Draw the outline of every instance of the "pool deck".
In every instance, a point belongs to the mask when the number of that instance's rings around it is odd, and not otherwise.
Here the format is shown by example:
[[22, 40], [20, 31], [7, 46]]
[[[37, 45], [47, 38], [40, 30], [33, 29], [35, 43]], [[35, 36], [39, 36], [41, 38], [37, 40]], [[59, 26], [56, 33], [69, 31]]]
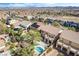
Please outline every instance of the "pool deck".
[[48, 54], [47, 52], [45, 56], [57, 56], [59, 52], [55, 49], [53, 47], [52, 49]]
[[54, 48], [51, 46], [47, 48], [40, 56], [57, 56], [59, 53], [59, 51]]

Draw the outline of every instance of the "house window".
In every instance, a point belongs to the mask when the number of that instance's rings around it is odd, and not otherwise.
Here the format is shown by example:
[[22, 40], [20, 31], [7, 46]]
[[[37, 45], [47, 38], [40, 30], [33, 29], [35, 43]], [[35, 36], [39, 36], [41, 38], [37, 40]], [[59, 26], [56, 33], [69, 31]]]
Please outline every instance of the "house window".
[[60, 50], [61, 50], [61, 46], [59, 45], [57, 45], [57, 49]]
[[63, 53], [66, 53], [67, 51], [67, 49], [63, 47], [62, 50]]
[[69, 55], [72, 56], [74, 56], [74, 52], [70, 51]]
[[1, 50], [0, 53], [3, 53], [4, 51], [5, 50]]
[[51, 41], [49, 39], [49, 44], [51, 44]]

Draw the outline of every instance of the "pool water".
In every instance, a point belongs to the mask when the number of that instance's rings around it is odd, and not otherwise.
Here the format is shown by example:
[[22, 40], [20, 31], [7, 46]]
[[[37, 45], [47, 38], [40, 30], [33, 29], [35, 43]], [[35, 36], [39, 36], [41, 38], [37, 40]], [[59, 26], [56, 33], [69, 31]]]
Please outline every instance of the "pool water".
[[44, 51], [43, 48], [39, 47], [36, 47], [36, 50], [40, 53], [42, 53]]

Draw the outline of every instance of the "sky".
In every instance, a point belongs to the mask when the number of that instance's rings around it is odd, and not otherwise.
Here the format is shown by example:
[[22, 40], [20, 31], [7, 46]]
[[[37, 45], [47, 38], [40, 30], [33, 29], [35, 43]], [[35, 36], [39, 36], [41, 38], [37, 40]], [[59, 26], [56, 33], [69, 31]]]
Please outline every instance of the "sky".
[[0, 0], [1, 3], [79, 3], [79, 0]]
[[48, 7], [61, 6], [79, 6], [79, 0], [0, 0], [0, 7]]
[[0, 3], [0, 7], [49, 7], [62, 6], [77, 6], [78, 8], [79, 4], [79, 3]]

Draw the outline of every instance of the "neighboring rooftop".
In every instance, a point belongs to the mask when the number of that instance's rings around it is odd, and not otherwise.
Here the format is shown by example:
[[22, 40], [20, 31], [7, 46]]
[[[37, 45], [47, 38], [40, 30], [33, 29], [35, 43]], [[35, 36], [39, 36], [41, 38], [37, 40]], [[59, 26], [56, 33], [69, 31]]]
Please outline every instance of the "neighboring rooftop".
[[[61, 37], [65, 39], [73, 42], [79, 44], [79, 32], [76, 32], [68, 30], [63, 30], [62, 35], [61, 33]], [[37, 24], [41, 27], [37, 28], [40, 29], [54, 35], [57, 35], [58, 33], [61, 29], [53, 27], [54, 26], [44, 25], [43, 23], [39, 22]]]
[[61, 35], [61, 37], [65, 38], [66, 39], [75, 43], [79, 44], [79, 32], [76, 32], [68, 30], [64, 30]]
[[61, 29], [59, 29], [49, 25], [46, 25], [40, 22], [36, 23], [39, 25], [39, 29], [38, 27], [39, 31], [40, 29], [47, 32], [51, 34], [57, 35], [58, 33]]
[[[13, 24], [15, 28], [21, 28], [22, 25], [24, 28], [28, 28], [32, 23], [28, 21], [18, 21], [20, 20], [17, 21]], [[21, 25], [21, 26], [20, 27], [20, 25]]]
[[22, 21], [20, 24], [25, 27], [29, 27], [32, 23], [28, 21]]

